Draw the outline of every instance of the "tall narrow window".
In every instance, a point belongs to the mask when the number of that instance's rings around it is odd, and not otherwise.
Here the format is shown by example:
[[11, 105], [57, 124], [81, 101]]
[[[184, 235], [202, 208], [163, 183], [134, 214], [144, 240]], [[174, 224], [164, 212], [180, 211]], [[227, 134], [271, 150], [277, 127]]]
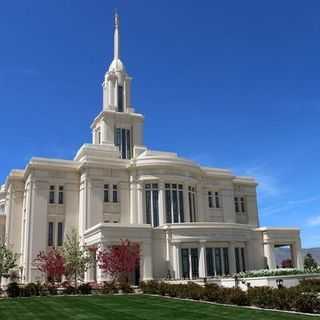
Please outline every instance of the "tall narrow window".
[[64, 223], [60, 222], [58, 224], [58, 229], [57, 242], [57, 246], [62, 246], [63, 244], [63, 224]]
[[209, 208], [213, 208], [213, 201], [212, 192], [209, 191], [208, 194], [208, 206]]
[[166, 222], [169, 223], [183, 223], [184, 221], [184, 212], [183, 191], [183, 185], [181, 184], [165, 184], [165, 190], [166, 212]]
[[118, 86], [118, 91], [117, 89], [118, 97], [118, 112], [122, 112], [124, 111], [123, 96], [123, 88], [122, 86]]
[[54, 226], [53, 222], [49, 222], [48, 227], [48, 245], [49, 247], [53, 246], [54, 242], [53, 231], [54, 233]]
[[64, 188], [63, 186], [59, 186], [58, 202], [59, 204], [63, 204], [64, 202]]
[[146, 220], [147, 224], [150, 224], [155, 227], [159, 226], [159, 214], [158, 193], [158, 184], [146, 184], [145, 186], [146, 216]]
[[206, 258], [207, 270], [207, 274], [210, 278], [211, 277], [215, 276], [214, 259], [213, 256], [213, 252], [212, 248], [206, 248]]
[[109, 186], [108, 184], [104, 184], [104, 203], [108, 203], [109, 201]]
[[242, 267], [242, 271], [244, 272], [246, 271], [246, 267], [245, 254], [245, 249], [243, 248], [241, 248], [241, 255]]
[[215, 192], [215, 206], [216, 208], [220, 208], [220, 200], [219, 193], [217, 192]]
[[239, 205], [238, 197], [235, 197], [234, 200], [235, 208], [235, 212], [238, 213], [240, 212]]
[[236, 271], [238, 274], [241, 270], [240, 257], [239, 248], [235, 248], [235, 252], [236, 266]]
[[97, 132], [98, 140], [98, 144], [101, 144], [101, 131], [99, 128]]
[[228, 248], [223, 248], [223, 252], [224, 268], [224, 274], [227, 275], [230, 273], [229, 262], [229, 252]]
[[181, 249], [181, 253], [182, 271], [182, 277], [185, 279], [190, 277], [190, 272], [189, 255], [189, 249], [185, 248], [183, 248]]
[[245, 203], [245, 199], [246, 198], [242, 197], [240, 199], [241, 212], [243, 213], [246, 212]]
[[221, 249], [219, 248], [215, 248], [215, 262], [217, 275], [222, 275], [222, 266], [221, 253]]
[[113, 185], [113, 201], [114, 203], [118, 202], [118, 190], [117, 185]]
[[49, 195], [49, 202], [50, 204], [54, 204], [55, 202], [55, 186], [53, 185], [50, 186]]
[[128, 129], [120, 128], [116, 128], [115, 131], [115, 145], [119, 147], [119, 149], [121, 156], [122, 159], [131, 159], [131, 151], [132, 147], [131, 138], [131, 131]]
[[196, 209], [195, 192], [195, 188], [190, 186], [189, 185], [188, 192], [189, 204], [190, 222], [196, 222]]
[[199, 276], [199, 264], [198, 253], [198, 249], [196, 248], [191, 248], [191, 255], [192, 273], [192, 278], [198, 278]]

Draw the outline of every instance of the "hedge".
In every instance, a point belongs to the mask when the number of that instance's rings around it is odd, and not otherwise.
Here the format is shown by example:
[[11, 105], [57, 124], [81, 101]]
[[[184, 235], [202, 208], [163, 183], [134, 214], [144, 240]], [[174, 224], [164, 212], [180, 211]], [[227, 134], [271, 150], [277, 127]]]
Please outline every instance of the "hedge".
[[320, 300], [317, 293], [313, 292], [304, 292], [301, 287], [285, 288], [256, 287], [247, 289], [249, 291], [244, 291], [239, 288], [224, 288], [214, 284], [208, 284], [203, 287], [194, 283], [182, 284], [172, 284], [161, 282], [149, 281], [147, 282], [142, 282], [140, 286], [143, 292], [143, 293], [164, 295], [174, 297], [208, 301], [212, 302], [236, 305], [243, 306], [247, 306], [251, 305], [263, 308], [267, 308], [283, 310], [289, 310], [310, 313], [320, 313]]

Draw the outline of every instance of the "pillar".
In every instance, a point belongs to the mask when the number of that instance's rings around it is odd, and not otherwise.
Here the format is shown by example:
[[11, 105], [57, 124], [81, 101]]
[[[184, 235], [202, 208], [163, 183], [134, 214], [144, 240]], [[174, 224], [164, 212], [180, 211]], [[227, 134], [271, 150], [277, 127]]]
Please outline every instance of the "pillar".
[[179, 279], [181, 278], [180, 257], [180, 244], [176, 243], [172, 246], [173, 259], [173, 263], [174, 279]]
[[230, 242], [229, 247], [229, 270], [230, 274], [235, 274], [236, 272], [236, 266], [235, 249], [235, 244], [234, 242]]
[[164, 182], [160, 181], [159, 184], [159, 224], [160, 226], [166, 223], [166, 219], [165, 204], [165, 189]]
[[199, 278], [206, 278], [207, 276], [206, 268], [205, 253], [205, 247], [206, 241], [200, 241], [200, 247], [199, 264]]
[[142, 257], [140, 266], [142, 273], [142, 280], [145, 281], [152, 280], [153, 278], [153, 274], [152, 257], [151, 242], [147, 241], [148, 242], [144, 241], [142, 245]]
[[137, 183], [137, 213], [138, 219], [137, 219], [138, 224], [143, 224], [144, 222], [144, 212], [143, 207], [144, 209], [143, 202], [143, 184], [141, 183]]
[[267, 262], [269, 269], [276, 269], [276, 261], [274, 251], [274, 244], [272, 243], [265, 243], [264, 246], [264, 252], [267, 259]]
[[304, 262], [301, 249], [301, 240], [299, 239], [295, 241], [295, 243], [291, 246], [292, 248], [292, 258], [294, 263], [294, 267], [295, 267], [300, 270], [303, 270], [304, 268]]

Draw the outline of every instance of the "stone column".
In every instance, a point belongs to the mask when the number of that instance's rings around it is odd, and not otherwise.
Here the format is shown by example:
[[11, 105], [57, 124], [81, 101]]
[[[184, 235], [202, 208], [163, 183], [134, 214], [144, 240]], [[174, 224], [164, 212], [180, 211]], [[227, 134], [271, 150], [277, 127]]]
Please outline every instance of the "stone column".
[[230, 274], [235, 274], [236, 272], [236, 266], [235, 249], [235, 244], [234, 242], [230, 242], [229, 247], [229, 270]]
[[207, 276], [206, 268], [205, 253], [205, 247], [206, 241], [204, 240], [205, 241], [200, 241], [200, 247], [199, 264], [199, 277], [202, 278], [206, 278]]
[[101, 137], [101, 144], [106, 144], [107, 142], [107, 127], [106, 123], [104, 119], [102, 119], [100, 123]]
[[137, 183], [137, 208], [138, 224], [143, 224], [145, 219], [144, 220], [144, 215], [143, 194], [143, 184], [141, 183]]
[[203, 189], [201, 184], [197, 184], [196, 192], [197, 191], [196, 195], [197, 195], [196, 200], [197, 204], [196, 202], [197, 219], [197, 222], [204, 222], [205, 220], [203, 208], [203, 200], [202, 193]]
[[297, 269], [302, 270], [304, 269], [304, 263], [301, 250], [301, 243], [300, 239], [299, 239], [295, 241], [294, 244], [291, 245], [292, 253], [292, 258], [294, 265]]
[[274, 244], [272, 243], [265, 243], [264, 245], [264, 249], [265, 255], [267, 259], [267, 262], [269, 269], [276, 269], [276, 261], [274, 251]]
[[151, 242], [147, 241], [147, 243], [145, 240], [142, 244], [142, 257], [140, 267], [141, 265], [142, 276], [142, 280], [145, 281], [152, 280], [153, 278], [153, 274], [152, 257]]
[[160, 226], [166, 223], [166, 219], [165, 204], [165, 191], [164, 182], [160, 181], [158, 185], [159, 185], [159, 224]]
[[190, 222], [190, 215], [189, 200], [189, 196], [188, 185], [186, 182], [183, 186], [184, 190], [183, 190], [184, 208], [185, 223], [186, 222]]
[[131, 175], [130, 178], [130, 224], [135, 224], [138, 222], [137, 215], [137, 189], [136, 180], [134, 175]]
[[180, 257], [180, 245], [179, 243], [175, 243], [172, 247], [173, 253], [173, 263], [174, 279], [178, 279], [177, 280], [181, 278]]

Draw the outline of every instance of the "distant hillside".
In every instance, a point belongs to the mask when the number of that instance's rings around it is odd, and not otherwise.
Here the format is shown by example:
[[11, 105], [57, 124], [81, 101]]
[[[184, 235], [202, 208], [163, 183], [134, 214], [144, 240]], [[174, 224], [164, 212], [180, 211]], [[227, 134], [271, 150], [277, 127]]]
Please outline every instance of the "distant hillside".
[[[290, 258], [290, 252], [289, 248], [277, 248], [276, 251], [276, 259], [277, 265], [279, 265], [280, 266], [282, 261], [286, 259]], [[320, 247], [315, 247], [317, 248], [302, 249], [303, 255], [304, 256], [308, 253], [312, 254], [313, 258], [320, 264]]]

